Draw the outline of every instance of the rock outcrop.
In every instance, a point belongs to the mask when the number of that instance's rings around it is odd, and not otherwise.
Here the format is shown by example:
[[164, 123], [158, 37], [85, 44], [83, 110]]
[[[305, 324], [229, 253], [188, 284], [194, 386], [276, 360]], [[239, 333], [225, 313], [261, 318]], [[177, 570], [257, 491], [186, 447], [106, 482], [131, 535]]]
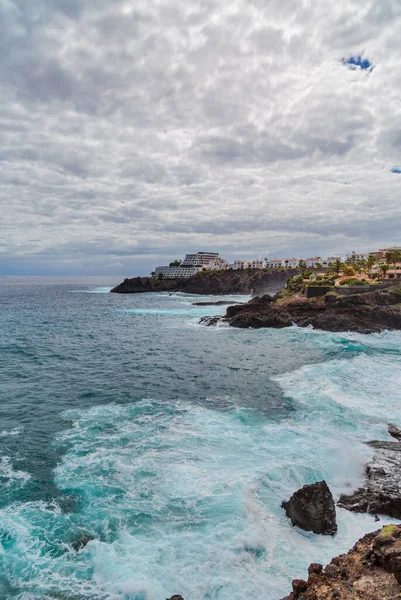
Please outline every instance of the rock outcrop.
[[[338, 503], [339, 506], [355, 512], [366, 512], [374, 514], [385, 514], [401, 520], [401, 443], [397, 441], [372, 441], [367, 444], [375, 450], [373, 460], [365, 467], [365, 481], [363, 486], [351, 494], [341, 496]], [[389, 433], [394, 436], [400, 433], [398, 429], [393, 426], [389, 426]]]
[[86, 547], [89, 542], [94, 540], [95, 539], [91, 534], [85, 533], [83, 533], [79, 535], [71, 542], [71, 547], [77, 552], [82, 549]]
[[286, 515], [290, 518], [293, 525], [301, 528], [307, 531], [313, 531], [314, 533], [326, 535], [333, 535], [337, 532], [336, 513], [335, 506], [332, 494], [326, 482], [322, 481], [316, 483], [304, 486], [293, 494], [289, 501], [282, 503], [282, 507], [285, 509]]
[[259, 296], [268, 294], [273, 295], [282, 290], [285, 286], [287, 280], [300, 273], [300, 269], [277, 269], [272, 271], [258, 270], [249, 270], [205, 271], [188, 278], [162, 279], [147, 277], [138, 277], [127, 279], [110, 291], [114, 293], [139, 293], [168, 291], [173, 292], [183, 292], [192, 294], [215, 295], [240, 294], [246, 295]]
[[314, 563], [309, 566], [307, 581], [296, 579], [292, 581], [292, 592], [284, 600], [393, 600], [400, 597], [401, 587], [401, 525], [387, 525], [380, 530], [366, 535], [360, 539], [348, 554], [341, 555], [335, 558], [323, 569], [322, 565]]
[[[302, 296], [297, 296], [284, 299], [265, 296], [253, 299], [244, 305], [228, 307], [225, 316], [218, 319], [226, 322], [233, 327], [242, 328], [260, 328], [264, 327], [283, 328], [295, 324], [302, 327], [312, 326], [318, 329], [337, 332], [346, 331], [353, 331], [363, 333], [372, 333], [386, 330], [401, 330], [401, 286], [395, 286], [384, 290], [345, 296], [335, 293], [330, 293], [323, 297], [308, 299]], [[206, 325], [213, 325], [217, 322], [216, 317], [205, 317], [200, 321]]]

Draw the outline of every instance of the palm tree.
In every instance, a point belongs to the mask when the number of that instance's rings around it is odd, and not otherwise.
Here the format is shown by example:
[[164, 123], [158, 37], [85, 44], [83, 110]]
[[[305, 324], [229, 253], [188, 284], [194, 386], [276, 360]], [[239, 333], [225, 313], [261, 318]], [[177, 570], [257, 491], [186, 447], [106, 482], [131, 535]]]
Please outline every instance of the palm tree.
[[367, 261], [365, 259], [361, 259], [356, 265], [358, 273], [361, 273], [366, 272], [367, 265]]
[[383, 275], [383, 279], [385, 279], [386, 274], [389, 268], [389, 265], [387, 264], [382, 264], [380, 267], [380, 271], [381, 271]]
[[367, 272], [369, 275], [372, 269], [372, 268], [376, 261], [376, 257], [373, 255], [369, 255], [367, 261]]
[[387, 265], [390, 265], [393, 261], [393, 251], [390, 251], [390, 250], [385, 253], [385, 258]]
[[338, 276], [343, 267], [343, 264], [340, 259], [337, 259], [335, 263], [334, 262], [335, 272]]
[[394, 250], [392, 253], [392, 260], [394, 267], [394, 278], [396, 278], [396, 267], [397, 263], [401, 262], [401, 252], [398, 250]]

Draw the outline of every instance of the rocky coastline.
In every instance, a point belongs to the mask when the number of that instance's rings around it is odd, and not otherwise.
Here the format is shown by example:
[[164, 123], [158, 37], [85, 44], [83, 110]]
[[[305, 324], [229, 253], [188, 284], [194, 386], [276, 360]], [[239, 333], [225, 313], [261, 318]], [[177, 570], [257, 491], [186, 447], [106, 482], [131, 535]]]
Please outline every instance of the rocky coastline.
[[283, 290], [288, 279], [300, 274], [300, 269], [276, 269], [274, 270], [248, 270], [204, 271], [188, 278], [166, 279], [160, 279], [149, 277], [142, 277], [128, 278], [111, 290], [112, 293], [129, 294], [156, 292], [180, 292], [203, 295], [250, 295], [254, 297], [264, 295], [273, 295]]
[[384, 514], [401, 520], [401, 431], [391, 424], [388, 432], [398, 441], [372, 441], [367, 443], [374, 451], [374, 456], [365, 469], [365, 480], [363, 486], [351, 494], [341, 496], [339, 500], [338, 505], [354, 512], [367, 512], [373, 514]]
[[201, 319], [201, 323], [208, 326], [223, 322], [238, 328], [262, 328], [266, 327], [279, 328], [288, 327], [295, 324], [301, 327], [312, 326], [317, 329], [335, 332], [351, 331], [368, 334], [380, 332], [384, 330], [401, 330], [401, 285], [396, 285], [387, 289], [351, 295], [341, 295], [341, 289], [335, 292], [331, 292], [322, 297], [308, 298], [299, 294], [287, 297], [283, 297], [279, 294], [273, 297], [267, 295], [255, 298], [243, 305], [228, 306], [224, 317], [205, 317]]
[[321, 564], [314, 563], [309, 566], [307, 580], [295, 579], [292, 583], [292, 592], [284, 600], [393, 600], [400, 597], [401, 587], [401, 525], [387, 525], [381, 529], [362, 537], [349, 552], [332, 559], [329, 565], [324, 568]]

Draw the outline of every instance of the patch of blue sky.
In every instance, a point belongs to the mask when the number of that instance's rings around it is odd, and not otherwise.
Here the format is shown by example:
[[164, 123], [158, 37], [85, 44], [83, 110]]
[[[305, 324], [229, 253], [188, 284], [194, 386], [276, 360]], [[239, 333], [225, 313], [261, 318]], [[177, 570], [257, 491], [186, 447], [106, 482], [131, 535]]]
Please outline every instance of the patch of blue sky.
[[366, 58], [361, 55], [354, 55], [356, 56], [351, 56], [347, 58], [342, 58], [343, 64], [349, 68], [354, 70], [359, 69], [363, 70], [372, 71], [374, 67], [370, 61]]

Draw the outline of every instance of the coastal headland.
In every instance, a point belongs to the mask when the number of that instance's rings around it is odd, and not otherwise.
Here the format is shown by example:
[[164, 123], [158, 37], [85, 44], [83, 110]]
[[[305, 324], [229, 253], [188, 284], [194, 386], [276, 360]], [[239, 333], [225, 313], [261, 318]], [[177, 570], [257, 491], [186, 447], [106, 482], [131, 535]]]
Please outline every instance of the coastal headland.
[[114, 293], [130, 294], [153, 292], [180, 292], [203, 295], [230, 295], [234, 294], [258, 296], [267, 295], [273, 295], [283, 290], [288, 279], [298, 275], [301, 271], [297, 268], [283, 269], [269, 270], [237, 270], [201, 271], [190, 277], [173, 279], [149, 277], [140, 277], [128, 278], [110, 291]]
[[295, 324], [301, 327], [312, 326], [317, 329], [335, 332], [353, 331], [366, 334], [380, 332], [384, 330], [401, 330], [401, 285], [395, 285], [391, 287], [366, 292], [347, 295], [343, 294], [341, 287], [320, 297], [308, 298], [300, 291], [292, 292], [286, 289], [284, 294], [279, 294], [273, 297], [267, 295], [251, 299], [247, 304], [228, 306], [225, 316], [221, 317], [205, 317], [200, 320], [205, 325], [215, 325], [220, 322], [224, 322], [234, 327], [241, 328], [279, 328], [288, 327]]

